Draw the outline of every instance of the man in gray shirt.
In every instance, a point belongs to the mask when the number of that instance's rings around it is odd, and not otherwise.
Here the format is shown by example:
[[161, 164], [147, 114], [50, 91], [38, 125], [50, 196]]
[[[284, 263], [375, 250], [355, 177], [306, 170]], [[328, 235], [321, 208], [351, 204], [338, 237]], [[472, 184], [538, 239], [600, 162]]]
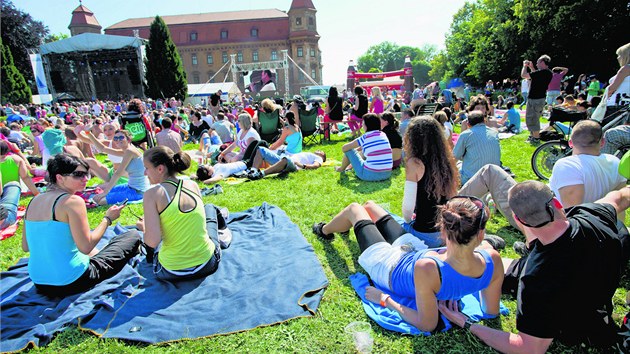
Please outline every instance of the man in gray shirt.
[[216, 115], [217, 121], [212, 124], [211, 128], [216, 131], [220, 138], [223, 143], [230, 143], [234, 141], [234, 138], [232, 134], [232, 130], [234, 129], [234, 125], [226, 119], [224, 113], [220, 112]]

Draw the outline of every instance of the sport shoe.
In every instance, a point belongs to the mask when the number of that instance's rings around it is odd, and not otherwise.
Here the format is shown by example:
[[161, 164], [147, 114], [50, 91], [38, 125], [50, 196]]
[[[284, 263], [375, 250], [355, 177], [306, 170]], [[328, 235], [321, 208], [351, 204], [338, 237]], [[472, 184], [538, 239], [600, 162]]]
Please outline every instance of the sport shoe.
[[526, 141], [532, 145], [536, 146], [541, 144], [541, 142], [539, 138], [535, 138], [530, 136], [530, 138]]
[[530, 252], [525, 243], [520, 241], [518, 241], [513, 244], [513, 248], [516, 253], [522, 257], [527, 257]]
[[500, 237], [496, 235], [489, 234], [485, 234], [484, 240], [490, 244], [497, 251], [505, 248], [506, 244], [504, 240]]
[[248, 179], [253, 180], [258, 180], [264, 178], [264, 172], [256, 168], [252, 168], [248, 173], [247, 175]]
[[220, 194], [223, 193], [223, 189], [221, 185], [219, 184], [217, 184], [211, 188], [205, 188], [201, 190], [201, 195], [203, 196]]
[[325, 224], [324, 222], [318, 222], [320, 223], [315, 223], [312, 228], [313, 233], [319, 237], [324, 239], [327, 240], [331, 240], [334, 238], [334, 234], [324, 234], [323, 232], [323, 228]]

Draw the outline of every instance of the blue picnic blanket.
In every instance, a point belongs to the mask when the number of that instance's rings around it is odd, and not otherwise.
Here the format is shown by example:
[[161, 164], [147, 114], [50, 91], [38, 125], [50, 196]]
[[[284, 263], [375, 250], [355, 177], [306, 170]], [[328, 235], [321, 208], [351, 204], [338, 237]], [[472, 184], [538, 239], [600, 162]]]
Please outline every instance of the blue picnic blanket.
[[154, 276], [151, 266], [141, 259], [135, 266], [126, 266], [120, 274], [86, 293], [62, 299], [53, 299], [38, 295], [28, 277], [26, 267], [22, 265], [2, 274], [1, 286], [2, 336], [0, 343], [2, 352], [22, 349], [30, 342], [35, 345], [46, 345], [54, 333], [71, 323], [104, 338], [117, 338], [149, 343], [157, 343], [236, 332], [286, 321], [292, 318], [314, 315], [328, 283], [322, 267], [313, 250], [298, 228], [280, 208], [263, 203], [264, 205], [231, 215], [227, 223], [234, 237], [231, 246], [223, 251], [219, 267], [215, 273], [203, 279], [173, 283], [157, 280]]
[[[351, 284], [361, 299], [364, 310], [368, 316], [382, 327], [389, 330], [406, 334], [419, 335], [429, 336], [430, 332], [421, 331], [404, 321], [398, 312], [381, 306], [366, 299], [365, 294], [367, 286], [375, 286], [370, 283], [368, 277], [361, 273], [357, 273], [350, 276]], [[479, 301], [478, 294], [465, 296], [461, 299], [462, 307], [461, 311], [472, 319], [473, 321], [477, 322], [483, 319], [489, 319], [494, 317], [483, 312]], [[392, 299], [400, 304], [411, 308], [417, 310], [415, 298], [402, 297], [378, 286], [376, 286], [380, 290], [392, 296]], [[446, 317], [440, 314], [444, 327], [443, 332], [453, 327]], [[502, 304], [500, 304], [500, 315], [509, 315], [509, 310]]]

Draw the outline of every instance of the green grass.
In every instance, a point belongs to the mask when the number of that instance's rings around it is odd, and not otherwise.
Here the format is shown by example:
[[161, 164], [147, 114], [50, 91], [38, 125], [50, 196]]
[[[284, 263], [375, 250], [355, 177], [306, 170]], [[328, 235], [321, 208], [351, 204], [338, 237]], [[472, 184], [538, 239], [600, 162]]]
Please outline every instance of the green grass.
[[[49, 353], [122, 352], [247, 352], [256, 353], [279, 352], [309, 352], [354, 353], [352, 339], [344, 333], [344, 327], [352, 321], [367, 320], [373, 325], [374, 353], [494, 353], [494, 351], [465, 331], [455, 330], [429, 337], [411, 337], [383, 330], [368, 319], [348, 280], [348, 276], [361, 269], [357, 262], [359, 251], [353, 232], [347, 237], [337, 237], [331, 242], [321, 241], [311, 233], [311, 225], [315, 222], [328, 220], [349, 203], [373, 200], [388, 207], [391, 211], [400, 215], [405, 171], [397, 170], [391, 180], [384, 182], [361, 182], [351, 173], [344, 175], [334, 172], [332, 167], [325, 167], [317, 170], [294, 173], [284, 177], [268, 177], [256, 182], [248, 182], [233, 186], [224, 184], [224, 194], [204, 197], [204, 201], [227, 207], [234, 213], [267, 202], [281, 207], [300, 228], [305, 238], [312, 244], [330, 282], [316, 316], [291, 320], [284, 323], [240, 333], [154, 346], [132, 344], [117, 340], [101, 339], [73, 327], [59, 334], [47, 347], [35, 350]], [[512, 169], [518, 181], [535, 178], [530, 166], [530, 158], [534, 148], [524, 142], [527, 132], [502, 142], [503, 163]], [[510, 246], [514, 241], [523, 239], [501, 215], [494, 215], [487, 230], [506, 239], [508, 246], [501, 254], [508, 257], [516, 257]], [[21, 226], [16, 236], [0, 243], [0, 269], [5, 270], [20, 258], [27, 256], [20, 248]], [[504, 303], [511, 311], [511, 315], [486, 323], [492, 327], [515, 332], [515, 301], [505, 298]], [[341, 161], [341, 145], [346, 141], [333, 136], [333, 142], [310, 146], [307, 150], [324, 149], [330, 158]], [[623, 316], [625, 312], [625, 289], [620, 287], [614, 299], [616, 315]], [[88, 210], [90, 225], [96, 225], [105, 212], [105, 207]], [[569, 348], [553, 343], [550, 352], [585, 352], [577, 348]], [[119, 221], [123, 224], [134, 224], [135, 220], [130, 212], [124, 210]], [[142, 213], [142, 205], [128, 205], [129, 209], [138, 214]], [[220, 314], [208, 314], [208, 320], [221, 321]], [[196, 145], [188, 145], [186, 149], [196, 149]], [[22, 199], [20, 204], [25, 205], [29, 199]], [[628, 288], [628, 281], [624, 279], [623, 285]]]

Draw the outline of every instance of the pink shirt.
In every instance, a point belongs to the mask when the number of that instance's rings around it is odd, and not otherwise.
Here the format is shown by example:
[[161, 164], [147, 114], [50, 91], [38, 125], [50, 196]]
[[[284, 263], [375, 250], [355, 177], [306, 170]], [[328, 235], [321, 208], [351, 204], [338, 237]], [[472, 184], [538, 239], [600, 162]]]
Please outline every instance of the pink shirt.
[[550, 91], [560, 91], [561, 89], [561, 82], [565, 74], [561, 72], [562, 73], [553, 73], [552, 78], [548, 86], [547, 90]]

